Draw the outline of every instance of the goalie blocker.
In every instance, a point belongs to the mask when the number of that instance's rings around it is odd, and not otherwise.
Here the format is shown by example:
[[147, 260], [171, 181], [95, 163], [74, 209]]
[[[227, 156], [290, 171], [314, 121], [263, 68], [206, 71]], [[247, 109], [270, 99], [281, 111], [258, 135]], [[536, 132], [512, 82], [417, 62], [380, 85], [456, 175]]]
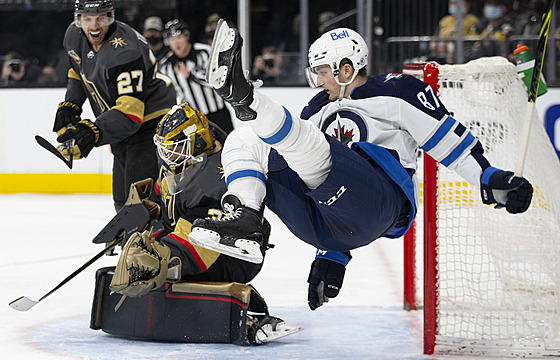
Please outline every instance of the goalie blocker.
[[[166, 285], [143, 296], [134, 298], [128, 297], [119, 305], [122, 295], [110, 292], [109, 285], [113, 275], [114, 267], [106, 267], [98, 270], [96, 274], [96, 284], [91, 315], [90, 328], [126, 338], [141, 340], [194, 343], [230, 343], [238, 345], [248, 345], [266, 343], [267, 339], [255, 342], [253, 322], [269, 315], [267, 304], [258, 292], [250, 285], [237, 283], [181, 282]], [[283, 331], [283, 336], [302, 329], [293, 327], [291, 331]]]

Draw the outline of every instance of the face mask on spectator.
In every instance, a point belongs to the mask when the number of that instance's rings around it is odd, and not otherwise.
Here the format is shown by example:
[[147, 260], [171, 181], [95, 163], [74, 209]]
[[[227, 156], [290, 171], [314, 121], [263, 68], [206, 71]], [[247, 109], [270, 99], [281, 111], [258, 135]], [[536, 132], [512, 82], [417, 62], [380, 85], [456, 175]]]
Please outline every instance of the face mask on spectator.
[[489, 19], [497, 19], [501, 17], [502, 15], [501, 11], [502, 12], [500, 7], [496, 6], [488, 6], [484, 7], [484, 17], [485, 17]]
[[[455, 15], [457, 12], [457, 7], [455, 6], [449, 6], [448, 11], [450, 15]], [[462, 7], [461, 12], [463, 14], [467, 13], [466, 12], [466, 8], [464, 7]]]

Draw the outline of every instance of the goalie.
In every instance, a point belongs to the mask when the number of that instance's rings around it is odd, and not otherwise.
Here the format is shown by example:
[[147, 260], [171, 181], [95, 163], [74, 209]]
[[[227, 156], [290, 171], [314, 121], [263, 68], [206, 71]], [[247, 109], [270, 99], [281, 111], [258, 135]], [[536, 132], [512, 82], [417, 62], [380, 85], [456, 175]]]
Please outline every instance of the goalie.
[[[232, 283], [244, 284], [252, 280], [262, 268], [262, 263], [252, 263], [194, 245], [188, 239], [192, 223], [196, 218], [209, 216], [222, 218], [220, 200], [226, 189], [222, 174], [220, 157], [225, 133], [218, 127], [210, 126], [205, 115], [185, 103], [173, 107], [158, 125], [154, 139], [161, 164], [160, 174], [154, 189], [159, 196], [162, 216], [160, 221], [152, 223], [152, 230], [134, 233], [125, 244], [108, 288], [127, 297], [137, 298], [151, 293], [148, 301], [159, 294], [152, 290], [179, 292], [187, 286], [201, 293], [218, 291], [233, 297], [237, 290], [230, 294], [230, 287], [237, 289]], [[278, 318], [269, 316], [265, 302], [251, 286], [252, 303], [262, 303], [257, 307], [263, 314], [240, 319], [247, 323], [247, 340], [253, 344], [260, 344], [280, 335], [286, 335], [294, 330]], [[253, 235], [260, 245], [257, 251], [263, 257], [268, 245], [270, 226], [260, 213], [255, 215], [255, 220], [262, 224], [261, 231]], [[171, 331], [162, 330], [163, 334], [155, 339], [173, 340], [174, 334], [192, 330], [175, 328]], [[195, 337], [199, 341], [209, 340], [203, 333], [206, 325], [179, 324], [178, 327], [190, 326], [199, 330]], [[212, 311], [214, 305], [196, 303], [189, 305], [189, 310], [184, 309], [183, 314], [198, 307], [205, 311]], [[105, 320], [105, 326], [118, 328], [113, 333], [137, 336], [119, 328], [119, 324], [111, 325], [114, 319]], [[221, 282], [217, 290], [211, 285], [186, 285], [185, 281]], [[162, 315], [163, 320], [177, 308], [184, 307], [183, 303], [172, 306], [162, 306], [166, 315]], [[167, 283], [179, 283], [182, 287], [172, 289], [162, 286]], [[121, 304], [134, 303], [134, 299], [126, 300], [122, 297]], [[242, 296], [235, 301], [250, 302]], [[166, 293], [163, 298], [174, 297]], [[121, 310], [126, 314], [133, 310]], [[128, 318], [137, 318], [133, 313]], [[92, 327], [102, 328], [101, 324]], [[120, 303], [115, 306], [120, 309]]]
[[237, 208], [235, 218], [195, 220], [189, 239], [195, 244], [235, 256], [242, 251], [231, 239], [239, 239], [262, 228], [262, 224], [253, 220], [255, 214], [265, 205], [275, 213], [297, 237], [318, 249], [308, 279], [308, 305], [314, 310], [339, 293], [351, 250], [368, 244], [380, 237], [398, 238], [404, 234], [415, 216], [418, 184], [415, 173], [417, 167], [416, 152], [419, 148], [481, 189], [483, 203], [505, 208], [509, 213], [523, 213], [531, 203], [533, 188], [527, 180], [491, 166], [484, 156], [481, 144], [461, 123], [454, 119], [427, 84], [411, 76], [398, 74], [367, 77], [368, 50], [364, 39], [353, 30], [344, 28], [334, 29], [324, 34], [311, 45], [308, 56], [310, 68], [306, 69], [310, 86], [324, 88], [305, 106], [300, 118], [254, 89], [255, 85], [244, 78], [241, 62], [242, 39], [236, 29], [229, 28], [225, 21], [220, 20], [215, 34], [207, 77], [210, 85], [235, 108], [237, 117], [250, 125], [233, 130], [225, 143], [222, 158], [228, 189], [222, 205]]

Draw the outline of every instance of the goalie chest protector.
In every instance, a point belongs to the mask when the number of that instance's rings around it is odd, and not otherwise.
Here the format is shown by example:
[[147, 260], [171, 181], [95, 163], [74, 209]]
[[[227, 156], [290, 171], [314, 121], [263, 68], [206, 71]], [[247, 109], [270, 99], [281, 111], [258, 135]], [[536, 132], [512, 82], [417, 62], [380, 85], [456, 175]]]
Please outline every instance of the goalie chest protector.
[[115, 308], [123, 296], [110, 291], [109, 287], [114, 271], [114, 267], [106, 267], [97, 270], [95, 289], [90, 324], [90, 328], [130, 339], [193, 343], [230, 343], [240, 345], [250, 345], [246, 333], [246, 323], [248, 312], [268, 315], [268, 308], [263, 298], [251, 285], [236, 283], [208, 282], [180, 282], [163, 286], [143, 296], [134, 298], [127, 297], [115, 312]]

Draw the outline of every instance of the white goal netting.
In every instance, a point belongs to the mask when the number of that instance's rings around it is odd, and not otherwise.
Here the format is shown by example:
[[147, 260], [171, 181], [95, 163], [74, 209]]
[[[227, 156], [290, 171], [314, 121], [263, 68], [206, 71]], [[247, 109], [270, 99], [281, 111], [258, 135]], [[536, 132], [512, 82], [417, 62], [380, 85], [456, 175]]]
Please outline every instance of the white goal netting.
[[[560, 191], [555, 187], [560, 178], [560, 163], [541, 122], [535, 113], [523, 176], [534, 185], [533, 202], [526, 213], [513, 215], [482, 203], [478, 189], [466, 183], [461, 177], [441, 166], [438, 171], [437, 208], [437, 286], [438, 290], [436, 352], [466, 353], [479, 355], [526, 356], [560, 355]], [[461, 65], [439, 65], [439, 78], [440, 98], [447, 109], [479, 139], [492, 166], [513, 171], [515, 167], [527, 102], [527, 92], [513, 65], [503, 58], [483, 58]]]

